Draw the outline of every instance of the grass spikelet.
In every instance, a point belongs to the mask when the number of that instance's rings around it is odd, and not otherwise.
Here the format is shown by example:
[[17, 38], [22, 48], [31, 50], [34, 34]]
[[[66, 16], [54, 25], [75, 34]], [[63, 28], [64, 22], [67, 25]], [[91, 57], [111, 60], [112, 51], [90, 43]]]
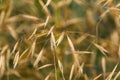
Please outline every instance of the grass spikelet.
[[18, 40], [14, 46], [13, 51], [12, 49], [12, 54], [15, 53], [16, 48], [17, 49], [19, 42]]
[[28, 39], [28, 40], [32, 38], [36, 33], [37, 32], [37, 28], [35, 28], [35, 29], [31, 35]]
[[60, 36], [56, 42], [57, 47], [62, 41], [64, 37], [65, 33], [63, 31]]
[[45, 28], [48, 23], [50, 16], [47, 16], [44, 27]]
[[[120, 74], [120, 69], [117, 63], [120, 63], [120, 38], [119, 40], [120, 34], [120, 0], [18, 0], [20, 1], [14, 0], [0, 0], [0, 80], [97, 80], [101, 79], [106, 80], [119, 80]], [[113, 64], [117, 64], [113, 70], [112, 68]]]
[[105, 54], [109, 52], [101, 46], [95, 43], [93, 43], [95, 46], [96, 47], [106, 56], [108, 56]]
[[36, 61], [35, 59], [34, 66], [36, 67], [41, 59], [44, 49], [41, 49], [41, 50], [38, 55]]
[[49, 31], [47, 35], [47, 36], [50, 35], [51, 31], [52, 32], [54, 28], [54, 26], [52, 26]]
[[35, 21], [38, 21], [40, 19], [37, 17], [25, 14], [24, 14], [20, 16], [23, 17], [23, 18]]
[[37, 69], [38, 70], [43, 69], [54, 65], [52, 64], [46, 64], [42, 66]]
[[71, 40], [67, 34], [67, 36], [68, 42], [70, 46], [72, 52], [73, 52], [74, 54], [75, 50], [74, 46]]
[[19, 58], [19, 60], [26, 59], [27, 55], [28, 56], [27, 52], [29, 49], [28, 48], [24, 50], [21, 54]]
[[17, 40], [18, 38], [18, 36], [16, 32], [13, 28], [14, 27], [8, 26], [7, 25], [8, 30], [9, 30], [12, 37]]
[[55, 37], [52, 31], [51, 33], [50, 41], [51, 45], [51, 49], [53, 50], [57, 48], [56, 47]]
[[19, 59], [19, 50], [15, 55], [13, 63], [14, 64], [13, 68], [15, 69], [18, 63]]
[[32, 58], [35, 52], [36, 40], [34, 40], [30, 50], [30, 52], [28, 56], [32, 56], [30, 57]]
[[[78, 54], [75, 54], [75, 52], [76, 52], [73, 44], [71, 40], [67, 34], [67, 36], [68, 42], [72, 52], [74, 61], [74, 66], [75, 68], [79, 68], [80, 64], [79, 66]], [[80, 73], [78, 70], [78, 75]]]
[[60, 70], [62, 74], [62, 79], [65, 80], [64, 75], [63, 66], [60, 60], [58, 58], [58, 65]]
[[38, 38], [42, 37], [48, 34], [47, 33], [47, 32], [42, 32], [44, 33], [36, 34], [35, 37]]

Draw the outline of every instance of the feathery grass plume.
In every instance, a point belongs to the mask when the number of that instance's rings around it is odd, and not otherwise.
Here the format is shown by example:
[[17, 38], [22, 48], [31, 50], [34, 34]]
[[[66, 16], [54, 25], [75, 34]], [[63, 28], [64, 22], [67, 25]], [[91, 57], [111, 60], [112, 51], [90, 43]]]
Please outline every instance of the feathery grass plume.
[[15, 55], [13, 63], [14, 64], [13, 68], [15, 69], [19, 61], [19, 50]]
[[113, 70], [108, 76], [105, 80], [111, 80], [115, 72], [115, 71], [118, 66], [118, 65], [117, 63]]
[[34, 67], [37, 67], [39, 62], [40, 61], [44, 51], [44, 49], [42, 48], [37, 57], [34, 63]]

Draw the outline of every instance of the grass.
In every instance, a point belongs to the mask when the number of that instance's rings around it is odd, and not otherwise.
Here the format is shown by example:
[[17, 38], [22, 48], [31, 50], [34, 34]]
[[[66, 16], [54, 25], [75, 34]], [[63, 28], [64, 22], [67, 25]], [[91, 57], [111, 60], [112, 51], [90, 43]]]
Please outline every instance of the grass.
[[119, 20], [120, 12], [120, 0], [18, 0], [20, 1], [14, 0], [0, 0], [0, 80], [120, 80], [120, 48], [119, 44], [120, 30], [120, 24]]

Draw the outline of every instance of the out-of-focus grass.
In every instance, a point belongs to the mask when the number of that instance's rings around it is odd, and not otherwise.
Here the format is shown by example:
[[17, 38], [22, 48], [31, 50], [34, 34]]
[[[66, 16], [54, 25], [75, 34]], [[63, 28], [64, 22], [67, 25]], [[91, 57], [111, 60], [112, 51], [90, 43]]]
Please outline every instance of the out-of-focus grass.
[[0, 79], [3, 80], [120, 80], [120, 67], [119, 63], [120, 59], [120, 48], [119, 44], [120, 24], [119, 18], [120, 14], [120, 5], [119, 0], [0, 0]]

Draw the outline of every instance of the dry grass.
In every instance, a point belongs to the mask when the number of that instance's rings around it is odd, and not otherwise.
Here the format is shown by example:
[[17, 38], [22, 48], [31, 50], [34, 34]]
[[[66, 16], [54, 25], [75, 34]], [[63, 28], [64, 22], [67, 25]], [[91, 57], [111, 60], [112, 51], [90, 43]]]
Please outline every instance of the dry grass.
[[119, 41], [120, 33], [120, 0], [18, 0], [20, 1], [14, 0], [0, 0], [0, 80], [119, 80], [120, 78], [120, 39]]

